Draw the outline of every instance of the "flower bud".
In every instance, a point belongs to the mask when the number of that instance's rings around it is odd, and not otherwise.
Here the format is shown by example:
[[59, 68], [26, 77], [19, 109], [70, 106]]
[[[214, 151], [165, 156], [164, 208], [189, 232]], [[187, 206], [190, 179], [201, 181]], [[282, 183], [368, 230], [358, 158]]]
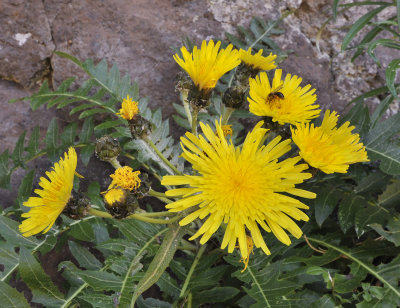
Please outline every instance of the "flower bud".
[[232, 86], [226, 90], [223, 96], [222, 101], [225, 106], [231, 108], [238, 109], [242, 107], [245, 101], [245, 92], [241, 87], [237, 86]]
[[147, 137], [151, 132], [151, 123], [140, 115], [136, 115], [133, 119], [128, 121], [131, 134], [134, 139]]
[[137, 200], [133, 194], [129, 193], [129, 191], [125, 189], [119, 188], [112, 188], [105, 193], [104, 198], [105, 202], [105, 206], [107, 210], [114, 218], [118, 219], [122, 219], [127, 217], [135, 212], [139, 205]]
[[151, 188], [151, 183], [148, 177], [148, 174], [146, 173], [141, 173], [140, 176], [141, 183], [140, 186], [135, 189], [132, 193], [137, 199], [141, 199], [147, 196]]
[[109, 136], [104, 136], [96, 140], [95, 147], [95, 151], [96, 155], [99, 159], [103, 161], [107, 161], [111, 160], [115, 158], [120, 154], [121, 150], [118, 140], [113, 138]]
[[86, 216], [87, 213], [90, 207], [90, 200], [81, 192], [77, 192], [79, 193], [72, 192], [71, 198], [70, 199], [65, 207], [63, 211], [63, 215], [64, 214], [70, 218], [76, 220], [78, 220]]
[[198, 88], [193, 85], [190, 89], [189, 92], [188, 96], [188, 100], [193, 109], [198, 110], [204, 109], [208, 107], [211, 103], [210, 98], [212, 91], [199, 90]]

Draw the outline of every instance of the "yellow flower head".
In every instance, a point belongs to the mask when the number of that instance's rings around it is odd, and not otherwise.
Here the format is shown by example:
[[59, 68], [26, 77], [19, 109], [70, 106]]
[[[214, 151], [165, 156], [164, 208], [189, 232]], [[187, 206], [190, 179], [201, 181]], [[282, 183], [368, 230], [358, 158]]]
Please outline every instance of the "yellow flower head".
[[104, 198], [107, 204], [111, 206], [118, 202], [123, 202], [126, 197], [126, 191], [122, 189], [118, 188], [114, 188], [109, 190], [105, 193]]
[[171, 212], [180, 212], [192, 207], [193, 212], [180, 221], [180, 225], [186, 225], [198, 218], [203, 219], [208, 217], [196, 234], [192, 235], [191, 240], [203, 235], [199, 243], [204, 244], [217, 230], [222, 223], [226, 224], [226, 229], [221, 247], [223, 249], [228, 246], [228, 252], [232, 253], [238, 240], [241, 254], [243, 258], [247, 258], [249, 252], [247, 247], [246, 227], [249, 231], [256, 247], [261, 247], [266, 254], [270, 254], [261, 234], [259, 227], [274, 234], [280, 241], [288, 245], [292, 243], [284, 228], [297, 238], [301, 237], [302, 232], [292, 219], [308, 221], [308, 217], [299, 209], [308, 209], [308, 206], [287, 194], [308, 198], [315, 198], [315, 194], [294, 187], [312, 176], [308, 173], [301, 173], [309, 167], [305, 164], [295, 165], [300, 161], [301, 157], [289, 158], [281, 161], [277, 160], [290, 150], [290, 140], [281, 141], [281, 136], [277, 137], [267, 145], [262, 145], [267, 130], [260, 127], [264, 124], [261, 120], [247, 136], [241, 147], [235, 147], [231, 140], [227, 141], [224, 137], [220, 122], [216, 122], [217, 136], [213, 131], [211, 127], [199, 122], [204, 135], [196, 136], [189, 132], [181, 140], [183, 152], [182, 157], [192, 164], [195, 175], [185, 175], [163, 176], [162, 185], [183, 185], [188, 187], [172, 189], [166, 192], [167, 196], [176, 197], [181, 195], [181, 199], [167, 205]]
[[139, 177], [140, 173], [140, 171], [133, 171], [132, 167], [126, 166], [125, 166], [120, 168], [116, 169], [115, 173], [109, 176], [113, 179], [108, 189], [109, 190], [115, 187], [126, 189], [130, 191], [139, 187], [140, 187], [141, 181]]
[[185, 47], [180, 48], [183, 58], [182, 60], [176, 53], [174, 56], [175, 61], [187, 72], [197, 87], [201, 90], [208, 91], [212, 89], [216, 86], [218, 80], [226, 73], [240, 64], [239, 54], [237, 50], [232, 50], [233, 46], [231, 43], [226, 49], [219, 50], [221, 44], [220, 40], [216, 45], [211, 39], [207, 45], [206, 41], [203, 41], [200, 49], [195, 46], [192, 53], [189, 53]]
[[26, 237], [37, 234], [41, 232], [45, 233], [49, 231], [67, 204], [70, 198], [73, 185], [74, 176], [77, 163], [77, 155], [74, 148], [70, 147], [67, 153], [64, 154], [64, 159], [61, 157], [59, 162], [54, 164], [51, 171], [46, 173], [48, 179], [41, 177], [40, 179], [39, 186], [43, 189], [36, 189], [35, 192], [39, 197], [30, 197], [23, 205], [31, 208], [29, 212], [21, 214], [22, 217], [28, 217], [20, 224], [19, 228], [20, 232]]
[[138, 102], [132, 100], [128, 94], [127, 98], [124, 98], [122, 103], [121, 108], [117, 114], [118, 115], [127, 120], [132, 120], [134, 116], [138, 114], [139, 112]]
[[252, 49], [250, 48], [246, 51], [242, 49], [239, 50], [239, 56], [242, 62], [246, 64], [248, 66], [252, 67], [253, 69], [264, 70], [264, 71], [271, 70], [277, 67], [275, 64], [275, 60], [277, 56], [270, 53], [270, 55], [266, 57], [262, 55], [263, 51], [261, 48], [256, 54], [252, 55]]
[[299, 155], [310, 165], [323, 171], [328, 174], [336, 172], [341, 173], [347, 173], [350, 164], [360, 162], [365, 162], [369, 161], [363, 144], [359, 142], [359, 135], [350, 133], [356, 127], [352, 126], [349, 127], [350, 123], [346, 122], [339, 128], [336, 127], [338, 119], [337, 113], [327, 110], [322, 123], [320, 127], [314, 127], [314, 124], [305, 124], [298, 125], [296, 129], [292, 128], [292, 138], [300, 150]]
[[224, 137], [228, 136], [228, 135], [232, 136], [233, 132], [232, 125], [222, 125], [221, 127]]
[[310, 90], [312, 85], [307, 85], [302, 88], [299, 86], [302, 80], [301, 78], [287, 74], [284, 80], [281, 80], [282, 70], [277, 68], [271, 85], [265, 72], [260, 73], [255, 79], [251, 78], [249, 80], [250, 90], [248, 99], [250, 112], [256, 115], [272, 117], [272, 120], [277, 122], [282, 125], [286, 123], [295, 124], [308, 122], [312, 119], [318, 117], [320, 113], [319, 105], [313, 105], [317, 98], [314, 93], [315, 89]]

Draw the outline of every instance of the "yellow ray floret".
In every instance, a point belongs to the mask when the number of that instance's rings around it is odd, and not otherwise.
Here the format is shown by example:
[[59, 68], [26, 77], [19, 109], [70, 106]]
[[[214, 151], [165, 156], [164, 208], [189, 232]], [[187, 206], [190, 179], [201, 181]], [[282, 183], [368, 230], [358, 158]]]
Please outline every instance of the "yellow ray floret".
[[139, 177], [140, 173], [140, 171], [133, 171], [133, 169], [132, 168], [128, 166], [124, 166], [117, 169], [116, 170], [110, 177], [113, 179], [110, 185], [109, 184], [108, 190], [117, 187], [129, 190], [130, 191], [134, 189], [136, 189], [141, 186], [141, 181]]
[[262, 70], [267, 71], [267, 70], [271, 70], [277, 67], [275, 63], [275, 60], [277, 56], [270, 53], [270, 55], [266, 57], [262, 55], [263, 51], [261, 48], [256, 54], [252, 55], [252, 49], [250, 48], [246, 51], [242, 49], [239, 50], [239, 56], [242, 62], [251, 67], [254, 69]]
[[328, 174], [336, 172], [341, 173], [347, 173], [350, 164], [369, 161], [367, 155], [364, 145], [360, 141], [359, 135], [350, 133], [355, 127], [346, 122], [339, 128], [336, 127], [338, 119], [337, 113], [327, 110], [322, 123], [320, 127], [316, 127], [312, 124], [303, 124], [296, 127], [298, 128], [291, 128], [292, 132], [292, 138], [300, 150], [299, 155], [310, 165], [323, 171]]
[[312, 119], [318, 117], [320, 113], [319, 105], [314, 104], [317, 98], [314, 93], [316, 89], [311, 89], [311, 85], [307, 85], [303, 88], [299, 86], [302, 80], [301, 78], [287, 74], [284, 80], [280, 79], [283, 71], [277, 68], [271, 85], [265, 72], [260, 73], [255, 79], [251, 78], [249, 80], [250, 90], [248, 99], [250, 112], [256, 115], [272, 117], [272, 120], [277, 122], [282, 125], [286, 123], [295, 124], [308, 122]]
[[112, 206], [116, 203], [121, 202], [126, 198], [126, 191], [122, 189], [118, 188], [114, 188], [109, 190], [104, 194], [104, 199], [108, 205]]
[[127, 98], [124, 98], [122, 103], [121, 108], [117, 114], [118, 115], [127, 120], [132, 120], [139, 112], [138, 102], [132, 100], [128, 94]]
[[240, 64], [239, 54], [237, 50], [232, 50], [234, 45], [230, 44], [226, 49], [219, 50], [221, 43], [219, 40], [214, 46], [214, 42], [210, 40], [207, 45], [206, 41], [203, 41], [200, 50], [195, 45], [192, 53], [189, 53], [185, 46], [181, 48], [183, 59], [176, 54], [174, 56], [175, 61], [187, 72], [197, 87], [201, 90], [208, 91], [214, 88], [218, 80], [226, 73]]
[[67, 153], [64, 154], [64, 159], [61, 157], [59, 162], [54, 164], [52, 171], [46, 173], [48, 179], [41, 177], [40, 179], [39, 186], [43, 189], [36, 189], [35, 192], [39, 197], [30, 197], [23, 205], [31, 208], [28, 212], [20, 215], [27, 218], [20, 224], [19, 229], [22, 234], [26, 237], [37, 234], [41, 232], [46, 233], [52, 226], [67, 204], [70, 198], [73, 185], [74, 176], [77, 163], [77, 156], [74, 148], [70, 147]]
[[249, 253], [246, 237], [246, 229], [249, 231], [256, 247], [261, 247], [266, 254], [270, 253], [260, 231], [260, 226], [268, 232], [272, 231], [281, 242], [289, 245], [291, 240], [284, 230], [288, 231], [297, 238], [301, 237], [302, 232], [292, 219], [308, 221], [308, 217], [300, 210], [309, 208], [297, 199], [287, 196], [290, 194], [307, 198], [315, 198], [315, 194], [294, 187], [312, 176], [311, 174], [301, 172], [308, 168], [306, 164], [297, 164], [301, 158], [297, 157], [279, 161], [279, 158], [290, 150], [290, 140], [281, 141], [281, 137], [277, 137], [266, 146], [262, 145], [267, 130], [261, 127], [263, 123], [261, 120], [247, 136], [241, 147], [235, 147], [230, 140], [226, 140], [220, 123], [216, 122], [216, 135], [211, 127], [199, 122], [204, 135], [196, 136], [188, 132], [181, 140], [183, 152], [182, 156], [191, 164], [195, 175], [163, 176], [162, 185], [185, 185], [189, 187], [173, 189], [166, 192], [167, 196], [181, 196], [181, 199], [167, 205], [170, 211], [177, 212], [192, 208], [192, 212], [179, 223], [184, 226], [197, 218], [203, 219], [207, 217], [202, 226], [191, 239], [202, 236], [200, 243], [204, 244], [217, 230], [221, 224], [226, 224], [226, 229], [221, 248], [228, 247], [228, 252], [232, 252], [237, 245], [237, 241], [243, 259], [247, 260]]

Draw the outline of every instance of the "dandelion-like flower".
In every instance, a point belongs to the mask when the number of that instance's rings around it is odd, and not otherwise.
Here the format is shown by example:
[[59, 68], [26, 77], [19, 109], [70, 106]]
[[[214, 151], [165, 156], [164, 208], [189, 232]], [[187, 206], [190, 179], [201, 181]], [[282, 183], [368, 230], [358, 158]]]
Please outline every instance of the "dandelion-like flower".
[[311, 89], [311, 85], [307, 85], [303, 88], [299, 86], [302, 80], [300, 77], [294, 76], [287, 74], [284, 80], [280, 79], [283, 71], [277, 68], [271, 85], [265, 72], [260, 73], [255, 79], [249, 78], [250, 90], [248, 100], [250, 104], [249, 108], [252, 113], [259, 116], [265, 116], [272, 117], [272, 120], [277, 122], [282, 125], [286, 123], [295, 124], [308, 122], [312, 119], [318, 117], [320, 113], [319, 105], [314, 104], [317, 98], [314, 93], [316, 89]]
[[128, 94], [127, 98], [124, 98], [122, 103], [121, 108], [117, 114], [118, 115], [127, 120], [132, 120], [139, 112], [138, 102], [132, 100]]
[[181, 196], [181, 199], [165, 206], [172, 212], [179, 212], [190, 208], [194, 211], [179, 222], [185, 226], [197, 218], [203, 219], [208, 216], [202, 226], [190, 239], [202, 236], [200, 243], [204, 244], [217, 230], [222, 223], [227, 224], [221, 247], [223, 249], [228, 246], [228, 252], [232, 252], [238, 242], [242, 258], [246, 259], [249, 253], [246, 237], [246, 227], [249, 231], [256, 247], [261, 247], [266, 254], [271, 254], [261, 234], [259, 227], [274, 234], [282, 243], [289, 245], [291, 241], [284, 228], [297, 238], [301, 237], [302, 231], [291, 219], [308, 221], [308, 217], [299, 209], [308, 209], [308, 206], [287, 194], [307, 198], [315, 198], [315, 194], [295, 187], [306, 179], [311, 178], [311, 174], [301, 172], [309, 167], [305, 164], [297, 164], [301, 157], [289, 158], [279, 162], [279, 158], [290, 150], [290, 140], [281, 141], [281, 136], [277, 137], [267, 145], [262, 145], [267, 130], [260, 127], [264, 124], [261, 120], [247, 136], [241, 147], [235, 147], [230, 140], [226, 141], [220, 124], [216, 122], [217, 136], [213, 131], [211, 127], [200, 122], [204, 136], [196, 136], [189, 132], [181, 140], [183, 152], [182, 156], [191, 163], [195, 175], [185, 175], [163, 176], [162, 185], [185, 185], [189, 186], [166, 191], [167, 196], [176, 197]]
[[364, 145], [360, 141], [359, 135], [350, 133], [355, 127], [350, 125], [348, 121], [338, 128], [336, 127], [338, 119], [337, 113], [326, 110], [323, 121], [320, 127], [314, 127], [314, 124], [306, 124], [298, 125], [297, 128], [291, 128], [292, 132], [292, 138], [300, 150], [299, 155], [311, 166], [319, 169], [328, 174], [336, 172], [341, 173], [347, 173], [350, 164], [369, 161], [367, 155]]
[[22, 234], [26, 237], [37, 234], [41, 232], [45, 233], [49, 231], [67, 204], [71, 196], [73, 185], [74, 176], [77, 164], [77, 156], [74, 148], [70, 147], [67, 153], [64, 154], [64, 159], [61, 157], [59, 162], [54, 164], [52, 171], [46, 172], [48, 179], [41, 177], [40, 179], [39, 186], [43, 189], [36, 189], [35, 192], [39, 197], [30, 197], [23, 205], [31, 208], [28, 212], [20, 215], [27, 218], [20, 224], [19, 229]]
[[200, 50], [195, 45], [192, 53], [189, 53], [185, 46], [181, 48], [183, 59], [176, 54], [174, 56], [175, 61], [187, 72], [199, 90], [202, 90], [206, 92], [214, 88], [218, 80], [226, 73], [240, 64], [239, 54], [237, 50], [232, 50], [234, 45], [230, 44], [226, 49], [219, 50], [221, 43], [220, 41], [215, 44], [211, 39], [207, 45], [206, 41], [203, 41]]
[[260, 49], [256, 54], [252, 55], [252, 49], [250, 48], [246, 51], [242, 49], [239, 50], [239, 56], [242, 62], [256, 70], [265, 70], [263, 71], [271, 70], [277, 67], [275, 64], [275, 60], [277, 56], [270, 53], [270, 55], [266, 57], [262, 55], [264, 50]]
[[117, 187], [129, 190], [130, 191], [139, 187], [140, 187], [141, 181], [139, 177], [140, 173], [140, 171], [133, 171], [132, 167], [127, 166], [117, 168], [114, 174], [113, 174], [109, 176], [113, 179], [108, 189], [109, 191], [113, 188]]
[[127, 194], [125, 190], [118, 188], [112, 188], [105, 193], [104, 198], [107, 204], [108, 204], [111, 206], [112, 206], [117, 203], [121, 202], [125, 199]]

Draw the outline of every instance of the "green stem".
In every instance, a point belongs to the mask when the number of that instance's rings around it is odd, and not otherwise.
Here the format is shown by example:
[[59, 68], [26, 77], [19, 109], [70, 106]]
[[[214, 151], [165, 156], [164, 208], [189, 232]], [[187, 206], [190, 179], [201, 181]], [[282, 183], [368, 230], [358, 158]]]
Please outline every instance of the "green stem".
[[155, 191], [151, 189], [150, 188], [149, 195], [155, 197], [164, 202], [168, 204], [173, 202], [172, 200], [168, 199], [166, 195], [163, 193]]
[[97, 217], [108, 218], [113, 218], [112, 215], [106, 212], [95, 209], [94, 208], [90, 208], [88, 212], [88, 214], [90, 214]]
[[354, 262], [358, 263], [359, 265], [365, 269], [383, 283], [387, 285], [388, 289], [389, 287], [400, 299], [400, 292], [383, 277], [376, 271], [372, 268], [358, 259], [354, 257], [349, 253], [337, 247], [320, 240], [309, 237], [306, 238], [310, 241], [312, 241], [329, 248], [337, 251], [344, 255], [348, 258]]
[[115, 157], [111, 158], [113, 159], [108, 160], [109, 163], [116, 169], [117, 169], [122, 167], [117, 158]]
[[167, 211], [163, 211], [161, 212], [144, 212], [140, 213], [141, 216], [148, 217], [152, 217], [169, 216], [173, 216], [177, 214], [172, 212]]
[[179, 175], [183, 174], [166, 158], [158, 149], [151, 140], [147, 138], [143, 138], [143, 141], [147, 143], [162, 161], [174, 172]]
[[197, 126], [198, 110], [196, 109], [194, 109], [192, 115], [192, 121], [191, 126], [192, 132], [196, 137], [197, 135]]
[[199, 250], [197, 254], [186, 278], [183, 286], [180, 293], [179, 297], [181, 298], [183, 297], [185, 293], [189, 283], [192, 275], [200, 259], [206, 248], [206, 245], [202, 245]]
[[177, 215], [173, 217], [170, 219], [157, 219], [146, 216], [139, 214], [133, 214], [128, 216], [127, 215], [126, 219], [134, 219], [150, 223], [159, 224], [171, 224], [175, 222], [180, 219], [181, 219], [181, 216]]
[[235, 109], [234, 108], [226, 107], [223, 113], [222, 118], [221, 124], [224, 125], [226, 125], [228, 123], [229, 119], [230, 118], [232, 114]]

